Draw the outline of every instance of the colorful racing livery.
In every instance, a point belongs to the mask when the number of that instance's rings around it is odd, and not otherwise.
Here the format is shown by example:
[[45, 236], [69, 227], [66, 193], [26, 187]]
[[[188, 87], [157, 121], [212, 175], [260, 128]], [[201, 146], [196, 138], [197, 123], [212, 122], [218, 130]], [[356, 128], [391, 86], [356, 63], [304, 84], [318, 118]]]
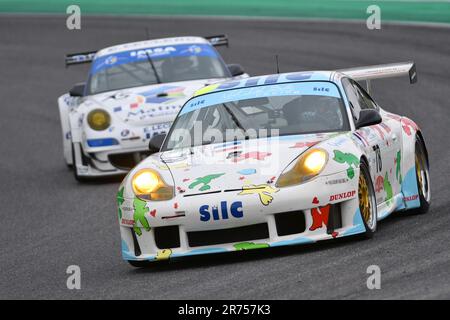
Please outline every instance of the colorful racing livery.
[[[119, 218], [123, 258], [135, 266], [143, 266], [150, 262], [168, 258], [309, 243], [359, 234], [372, 237], [379, 221], [396, 211], [415, 210], [424, 214], [428, 209], [431, 195], [429, 181], [428, 159], [422, 132], [416, 124], [407, 118], [383, 110], [356, 81], [368, 81], [372, 79], [413, 74], [413, 62], [334, 71], [306, 72], [270, 75], [220, 83], [199, 90], [182, 108], [164, 141], [159, 152], [152, 154], [131, 171], [121, 184], [118, 195]], [[196, 125], [199, 134], [192, 139], [188, 137]], [[234, 132], [234, 136], [224, 135], [230, 130]]]
[[167, 133], [173, 120], [186, 100], [197, 90], [209, 84], [229, 79], [247, 77], [241, 68], [234, 72], [225, 64], [213, 45], [226, 44], [228, 40], [222, 36], [211, 39], [196, 37], [181, 37], [150, 40], [124, 44], [103, 49], [97, 52], [68, 55], [66, 59], [66, 65], [91, 62], [87, 83], [77, 85], [68, 93], [61, 96], [58, 100], [63, 137], [64, 157], [67, 165], [73, 167], [76, 180], [84, 180], [88, 178], [123, 174], [148, 155], [148, 142], [155, 135]]

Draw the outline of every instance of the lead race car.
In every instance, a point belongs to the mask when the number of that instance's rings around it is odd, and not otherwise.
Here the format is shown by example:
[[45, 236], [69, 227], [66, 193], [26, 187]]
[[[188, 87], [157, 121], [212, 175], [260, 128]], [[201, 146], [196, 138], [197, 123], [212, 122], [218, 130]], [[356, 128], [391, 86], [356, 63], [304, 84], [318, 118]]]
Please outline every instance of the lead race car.
[[378, 221], [396, 211], [415, 210], [420, 213], [427, 212], [431, 198], [428, 156], [422, 132], [415, 122], [405, 117], [391, 113], [381, 108], [358, 82], [366, 81], [369, 88], [371, 79], [408, 75], [412, 84], [418, 79], [413, 62], [331, 71], [304, 72], [269, 75], [211, 85], [200, 90], [183, 106], [166, 138], [160, 135], [151, 139], [149, 146], [153, 154], [131, 170], [120, 186], [117, 197], [123, 258], [138, 267], [147, 265], [151, 261], [194, 255], [308, 243], [359, 234], [370, 238], [376, 230]]
[[66, 56], [66, 66], [92, 62], [87, 82], [75, 85], [71, 91], [59, 97], [58, 101], [63, 137], [64, 157], [67, 165], [73, 166], [75, 178], [80, 181], [92, 177], [107, 176], [124, 174], [147, 155], [148, 140], [154, 135], [166, 132], [183, 104], [196, 90], [209, 84], [228, 79], [247, 77], [240, 65], [234, 64], [226, 65], [213, 46], [228, 45], [228, 39], [224, 34], [205, 38], [197, 37], [180, 37], [148, 40], [114, 46], [97, 51], [72, 54]]

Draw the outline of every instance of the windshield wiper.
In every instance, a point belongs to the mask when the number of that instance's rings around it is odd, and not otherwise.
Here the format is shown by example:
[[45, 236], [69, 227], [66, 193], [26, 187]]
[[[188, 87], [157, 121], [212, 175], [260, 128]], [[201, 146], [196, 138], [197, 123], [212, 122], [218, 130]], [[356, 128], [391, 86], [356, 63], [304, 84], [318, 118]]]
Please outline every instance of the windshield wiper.
[[244, 132], [245, 140], [248, 140], [249, 138], [249, 137], [246, 132], [246, 130], [244, 127], [233, 112], [232, 113], [231, 109], [224, 103], [222, 104], [225, 109], [230, 116], [232, 120], [236, 125], [236, 126]]
[[155, 77], [157, 81], [157, 83], [161, 83], [161, 80], [158, 74], [155, 66], [152, 59], [151, 58], [149, 54], [146, 50], [144, 50], [148, 61], [151, 66], [153, 71], [155, 75]]

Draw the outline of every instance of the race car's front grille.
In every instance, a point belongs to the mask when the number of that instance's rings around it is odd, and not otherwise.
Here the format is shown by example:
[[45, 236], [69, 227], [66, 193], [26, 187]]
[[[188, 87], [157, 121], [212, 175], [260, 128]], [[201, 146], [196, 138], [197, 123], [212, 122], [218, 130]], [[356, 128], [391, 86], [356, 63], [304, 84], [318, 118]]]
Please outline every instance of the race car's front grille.
[[124, 153], [112, 154], [108, 155], [108, 158], [112, 165], [117, 168], [123, 170], [130, 170], [134, 167], [142, 160], [150, 154], [146, 152], [134, 152], [132, 153]]
[[267, 223], [262, 223], [248, 226], [234, 228], [203, 231], [188, 232], [187, 234], [190, 248], [191, 247], [205, 246], [228, 243], [264, 239], [269, 239], [269, 232]]
[[294, 211], [292, 212], [286, 212], [275, 214], [275, 219], [277, 232], [278, 236], [282, 236], [300, 233], [304, 232], [306, 228], [305, 221], [305, 217], [303, 211]]
[[154, 230], [155, 243], [158, 248], [161, 249], [167, 249], [176, 248], [180, 247], [180, 241], [179, 230], [178, 226], [168, 226], [164, 227], [155, 227]]

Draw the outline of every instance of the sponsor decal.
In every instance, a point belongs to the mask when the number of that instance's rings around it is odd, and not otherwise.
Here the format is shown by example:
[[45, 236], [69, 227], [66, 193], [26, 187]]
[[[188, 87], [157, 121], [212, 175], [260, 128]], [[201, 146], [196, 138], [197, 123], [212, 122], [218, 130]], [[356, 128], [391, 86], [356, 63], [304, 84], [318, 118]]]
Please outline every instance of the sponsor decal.
[[328, 180], [324, 183], [331, 185], [340, 184], [345, 183], [349, 181], [347, 178], [342, 178], [340, 179], [336, 179]]
[[268, 206], [273, 200], [273, 198], [272, 194], [277, 192], [280, 190], [267, 184], [262, 184], [260, 185], [247, 185], [243, 186], [243, 189], [238, 195], [258, 194], [261, 202], [264, 206]]
[[124, 137], [128, 136], [130, 134], [130, 130], [126, 129], [125, 129], [121, 131], [121, 136]]
[[134, 226], [135, 222], [135, 221], [131, 219], [127, 219], [123, 218], [121, 220], [121, 224], [126, 225], [132, 227]]
[[408, 196], [403, 198], [404, 201], [407, 202], [417, 200], [419, 196], [417, 193], [416, 195]]
[[199, 208], [200, 221], [206, 222], [211, 220], [211, 218], [216, 221], [219, 220], [226, 220], [231, 217], [238, 218], [243, 218], [244, 215], [243, 210], [242, 202], [238, 201], [234, 202], [228, 207], [227, 201], [222, 201], [219, 207], [215, 206], [204, 205]]
[[333, 195], [330, 196], [329, 200], [330, 202], [334, 201], [347, 199], [352, 198], [355, 196], [356, 192], [357, 191], [354, 190], [350, 191]]

